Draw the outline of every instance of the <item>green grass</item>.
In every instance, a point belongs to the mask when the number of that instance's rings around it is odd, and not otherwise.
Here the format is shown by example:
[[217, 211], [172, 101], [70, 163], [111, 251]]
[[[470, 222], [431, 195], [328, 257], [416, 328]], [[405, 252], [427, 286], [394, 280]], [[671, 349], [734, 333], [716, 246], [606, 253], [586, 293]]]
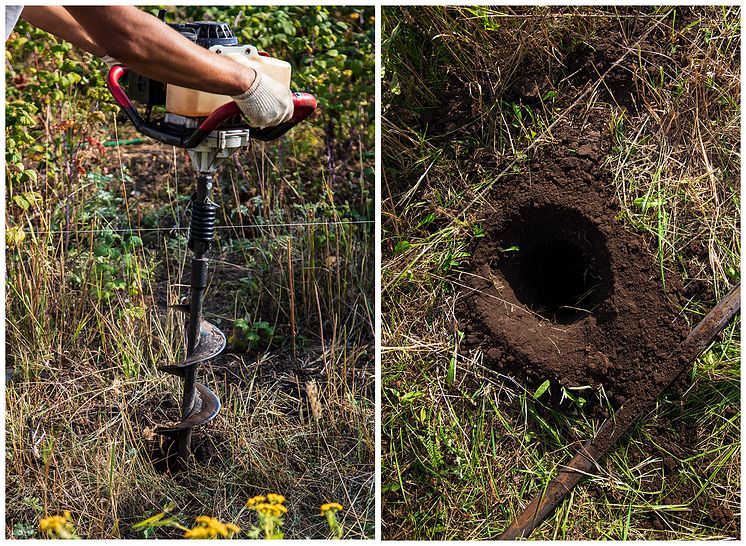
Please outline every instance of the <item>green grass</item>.
[[[484, 213], [496, 206], [488, 201], [491, 187], [521, 177], [534, 150], [557, 141], [563, 124], [584, 118], [591, 109], [607, 116], [610, 149], [603, 160], [611, 174], [609, 192], [616, 193], [620, 221], [649, 242], [651, 266], [658, 270], [662, 284], [674, 271], [694, 295], [681, 314], [692, 325], [740, 278], [739, 216], [740, 130], [738, 41], [741, 12], [736, 8], [635, 9], [467, 7], [384, 8], [383, 33], [384, 100], [382, 133], [383, 187], [382, 287], [383, 453], [382, 472], [384, 537], [402, 539], [494, 539], [602, 424], [575, 406], [561, 412], [511, 378], [502, 377], [481, 365], [481, 354], [462, 354], [454, 309], [469, 268], [469, 248], [484, 231]], [[531, 536], [536, 539], [697, 539], [739, 536], [740, 501], [740, 321], [735, 321], [693, 365], [691, 373], [659, 398], [657, 403], [606, 457], [595, 475], [589, 476]], [[624, 65], [644, 102], [637, 114], [597, 99], [606, 84], [601, 77], [582, 89], [571, 88], [559, 73], [564, 55], [608, 36], [611, 27], [630, 43]], [[511, 95], [513, 82], [524, 73], [538, 73], [545, 87], [530, 104]], [[648, 30], [655, 37], [640, 50], [633, 43]]]

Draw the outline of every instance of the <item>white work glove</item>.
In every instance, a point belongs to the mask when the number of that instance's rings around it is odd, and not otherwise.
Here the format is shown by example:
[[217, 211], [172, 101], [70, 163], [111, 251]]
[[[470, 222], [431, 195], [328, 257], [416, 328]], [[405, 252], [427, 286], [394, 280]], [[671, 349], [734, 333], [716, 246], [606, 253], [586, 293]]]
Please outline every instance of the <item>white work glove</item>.
[[251, 87], [244, 93], [232, 97], [239, 107], [251, 125], [256, 128], [261, 128], [278, 125], [292, 117], [294, 110], [291, 91], [286, 87], [256, 70], [256, 77]]
[[110, 69], [114, 66], [119, 65], [121, 65], [121, 63], [112, 57], [108, 55], [106, 55], [102, 57], [101, 56], [101, 60], [106, 63], [107, 67]]

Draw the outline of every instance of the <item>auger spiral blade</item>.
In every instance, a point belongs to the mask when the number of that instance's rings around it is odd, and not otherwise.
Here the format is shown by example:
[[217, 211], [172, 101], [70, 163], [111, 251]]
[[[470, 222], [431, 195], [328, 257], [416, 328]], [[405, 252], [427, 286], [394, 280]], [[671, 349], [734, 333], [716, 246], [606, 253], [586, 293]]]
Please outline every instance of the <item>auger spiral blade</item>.
[[193, 409], [187, 418], [176, 424], [163, 425], [156, 428], [156, 432], [162, 434], [176, 433], [200, 425], [206, 424], [217, 416], [221, 407], [220, 401], [215, 394], [203, 384], [196, 383]]
[[[193, 353], [183, 360], [175, 364], [158, 367], [161, 371], [182, 377], [190, 366], [199, 364], [213, 358], [221, 353], [226, 345], [226, 338], [223, 332], [215, 325], [205, 320], [201, 320], [199, 341]], [[176, 305], [172, 308], [187, 315], [191, 314], [189, 305]]]

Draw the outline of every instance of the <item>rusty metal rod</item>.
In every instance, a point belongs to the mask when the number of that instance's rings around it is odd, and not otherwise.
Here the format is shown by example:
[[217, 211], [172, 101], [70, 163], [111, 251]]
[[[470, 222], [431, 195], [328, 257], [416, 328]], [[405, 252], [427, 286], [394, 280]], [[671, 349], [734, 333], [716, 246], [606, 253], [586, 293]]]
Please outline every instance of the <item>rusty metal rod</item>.
[[636, 401], [642, 403], [623, 406], [613, 419], [606, 420], [594, 438], [583, 446], [580, 451], [532, 501], [499, 537], [500, 540], [511, 540], [528, 537], [532, 532], [557, 506], [581, 479], [597, 468], [597, 463], [655, 400], [659, 394], [688, 369], [694, 359], [704, 351], [712, 340], [740, 310], [740, 281], [692, 330], [673, 358], [679, 359], [679, 365], [659, 391], [651, 393]]

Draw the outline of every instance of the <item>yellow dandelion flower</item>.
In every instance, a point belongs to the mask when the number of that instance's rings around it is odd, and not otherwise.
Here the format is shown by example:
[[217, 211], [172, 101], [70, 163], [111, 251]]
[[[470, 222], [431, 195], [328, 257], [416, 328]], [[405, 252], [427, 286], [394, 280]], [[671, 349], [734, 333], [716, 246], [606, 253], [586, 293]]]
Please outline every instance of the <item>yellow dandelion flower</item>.
[[348, 69], [347, 69], [343, 71], [343, 76], [347, 77], [348, 78], [352, 76], [352, 70]]

